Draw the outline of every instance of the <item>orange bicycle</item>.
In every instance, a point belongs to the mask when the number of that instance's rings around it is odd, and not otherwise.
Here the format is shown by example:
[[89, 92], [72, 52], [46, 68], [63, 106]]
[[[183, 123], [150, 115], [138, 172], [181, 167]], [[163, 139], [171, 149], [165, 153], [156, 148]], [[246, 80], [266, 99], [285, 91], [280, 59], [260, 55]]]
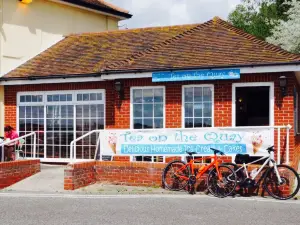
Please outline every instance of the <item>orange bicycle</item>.
[[189, 156], [187, 162], [179, 160], [175, 160], [168, 163], [164, 170], [162, 175], [163, 183], [168, 190], [178, 191], [184, 189], [188, 185], [193, 188], [198, 179], [205, 173], [209, 170], [207, 178], [207, 187], [211, 194], [217, 197], [224, 197], [228, 196], [233, 193], [237, 184], [237, 177], [233, 169], [226, 165], [220, 164], [220, 160], [216, 154], [225, 155], [224, 153], [216, 149], [212, 148], [210, 149], [214, 152], [214, 156], [210, 157], [213, 161], [208, 165], [202, 165], [197, 171], [194, 167], [194, 162], [201, 162], [195, 160], [193, 155], [198, 154], [195, 152], [186, 152]]

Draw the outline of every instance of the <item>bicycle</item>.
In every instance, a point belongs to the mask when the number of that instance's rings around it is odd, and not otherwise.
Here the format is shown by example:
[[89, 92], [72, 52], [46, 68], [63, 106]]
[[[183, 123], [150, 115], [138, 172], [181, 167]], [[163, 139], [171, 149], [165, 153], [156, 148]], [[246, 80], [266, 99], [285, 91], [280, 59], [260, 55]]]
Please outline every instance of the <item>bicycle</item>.
[[[280, 164], [279, 166], [274, 159], [274, 145], [266, 149], [270, 156], [265, 156], [261, 158], [250, 163], [246, 163], [250, 156], [247, 154], [237, 154], [235, 160], [236, 164], [234, 163], [224, 163], [224, 165], [231, 166], [234, 170], [237, 177], [237, 183], [240, 187], [244, 188], [259, 187], [261, 181], [263, 180], [263, 189], [271, 196], [276, 199], [282, 200], [286, 200], [294, 197], [298, 193], [300, 186], [299, 182], [300, 180], [299, 176], [295, 170], [291, 166]], [[247, 166], [263, 160], [266, 160], [257, 172], [255, 168], [250, 174], [248, 173]], [[270, 166], [263, 174], [260, 178], [257, 183], [255, 179], [269, 162]], [[238, 167], [237, 163], [243, 165]], [[282, 196], [288, 194], [287, 196]]]
[[[197, 180], [206, 172], [210, 170], [207, 177], [207, 187], [211, 194], [217, 197], [225, 197], [229, 195], [234, 191], [237, 184], [236, 180], [237, 178], [233, 169], [228, 166], [219, 163], [220, 161], [217, 154], [224, 155], [224, 153], [216, 149], [211, 148], [214, 152], [214, 156], [208, 157], [214, 160], [208, 165], [203, 165], [195, 172], [194, 163], [196, 162], [193, 155], [198, 153], [194, 152], [185, 152], [189, 155], [187, 163], [180, 160], [173, 160], [167, 164], [163, 171], [162, 178], [164, 186], [168, 189], [175, 191], [179, 191], [185, 188], [189, 184], [190, 187], [194, 187]], [[230, 174], [230, 179], [227, 178]]]

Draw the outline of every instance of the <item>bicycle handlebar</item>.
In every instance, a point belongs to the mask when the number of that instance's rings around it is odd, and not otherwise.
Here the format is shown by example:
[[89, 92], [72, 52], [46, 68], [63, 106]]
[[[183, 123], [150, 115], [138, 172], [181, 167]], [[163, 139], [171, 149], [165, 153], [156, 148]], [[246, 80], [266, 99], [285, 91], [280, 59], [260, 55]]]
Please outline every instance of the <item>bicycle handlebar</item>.
[[217, 154], [224, 155], [225, 155], [225, 153], [217, 149], [211, 148], [209, 149], [213, 150], [215, 155]]

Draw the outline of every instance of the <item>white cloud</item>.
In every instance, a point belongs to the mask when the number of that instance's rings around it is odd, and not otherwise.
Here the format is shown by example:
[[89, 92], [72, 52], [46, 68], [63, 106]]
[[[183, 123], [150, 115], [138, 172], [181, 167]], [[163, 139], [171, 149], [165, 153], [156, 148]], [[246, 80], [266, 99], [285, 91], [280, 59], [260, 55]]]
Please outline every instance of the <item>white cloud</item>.
[[125, 24], [129, 28], [139, 27], [160, 26], [173, 25], [177, 24], [198, 23], [204, 22], [211, 19], [215, 16], [218, 16], [224, 19], [226, 19], [228, 15], [241, 0], [106, 0], [118, 6], [126, 9], [130, 11], [133, 16], [131, 19], [120, 22], [120, 26]]

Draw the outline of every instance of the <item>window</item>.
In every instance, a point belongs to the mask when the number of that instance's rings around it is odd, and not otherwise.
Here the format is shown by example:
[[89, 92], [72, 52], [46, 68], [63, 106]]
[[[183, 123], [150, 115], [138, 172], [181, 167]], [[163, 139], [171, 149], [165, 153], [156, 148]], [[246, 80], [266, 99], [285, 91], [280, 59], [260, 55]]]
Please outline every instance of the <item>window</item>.
[[208, 127], [213, 127], [213, 85], [205, 85], [207, 86], [201, 85], [203, 86], [183, 86], [183, 124], [184, 128]]
[[150, 88], [132, 88], [132, 98], [131, 96], [132, 103], [132, 123], [134, 129], [143, 129], [164, 128], [164, 87], [158, 87]]
[[[37, 156], [41, 158], [70, 158], [70, 142], [79, 137], [92, 130], [104, 129], [105, 103], [104, 91], [94, 90], [82, 90], [75, 93], [68, 91], [62, 91], [38, 93], [31, 94], [23, 93], [18, 93], [18, 118], [20, 135], [24, 135], [33, 131], [37, 131]], [[94, 153], [96, 146], [98, 135], [94, 134], [85, 138], [76, 144], [77, 158], [81, 158], [90, 159], [94, 157]]]
[[[165, 93], [164, 87], [139, 87], [131, 89], [131, 127], [134, 129], [151, 129], [164, 128], [164, 91]], [[134, 156], [132, 159], [135, 161], [160, 162], [164, 162], [164, 157], [160, 156]]]

